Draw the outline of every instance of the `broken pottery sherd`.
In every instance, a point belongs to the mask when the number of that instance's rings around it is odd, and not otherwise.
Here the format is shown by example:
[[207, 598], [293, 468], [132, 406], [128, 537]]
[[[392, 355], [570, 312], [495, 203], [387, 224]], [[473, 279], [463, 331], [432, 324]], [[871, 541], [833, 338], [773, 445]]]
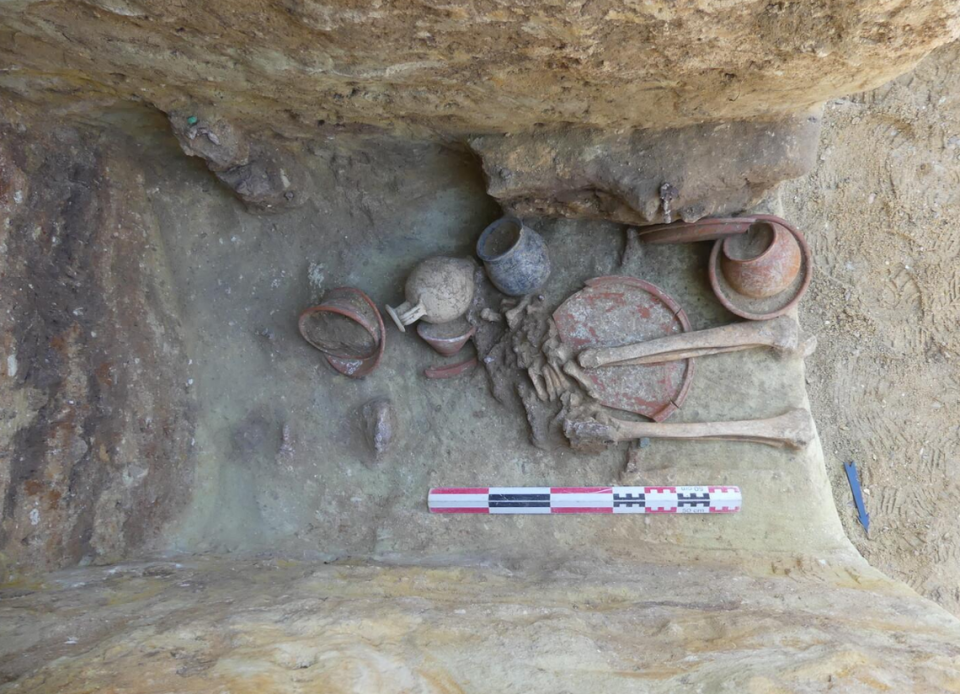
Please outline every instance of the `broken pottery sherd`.
[[448, 366], [438, 366], [426, 368], [423, 372], [425, 377], [432, 380], [437, 380], [457, 377], [475, 368], [480, 363], [476, 357], [472, 357], [464, 361]]
[[388, 452], [395, 440], [397, 433], [397, 419], [392, 403], [388, 398], [376, 398], [363, 405], [360, 411], [364, 435], [368, 444], [376, 459]]

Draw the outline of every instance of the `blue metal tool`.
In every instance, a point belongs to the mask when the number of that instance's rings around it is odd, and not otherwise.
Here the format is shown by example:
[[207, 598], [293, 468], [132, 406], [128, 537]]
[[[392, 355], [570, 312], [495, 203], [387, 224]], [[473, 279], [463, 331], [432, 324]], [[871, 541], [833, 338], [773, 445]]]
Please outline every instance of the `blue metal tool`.
[[859, 517], [859, 520], [865, 531], [869, 531], [869, 516], [866, 511], [855, 462], [844, 463], [845, 471], [853, 494]]

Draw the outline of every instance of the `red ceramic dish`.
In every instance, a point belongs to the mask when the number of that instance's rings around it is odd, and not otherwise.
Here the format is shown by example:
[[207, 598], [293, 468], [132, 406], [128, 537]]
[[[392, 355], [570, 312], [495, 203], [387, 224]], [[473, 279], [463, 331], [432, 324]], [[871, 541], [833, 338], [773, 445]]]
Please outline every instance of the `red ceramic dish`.
[[342, 374], [352, 378], [360, 378], [370, 373], [378, 366], [385, 347], [385, 330], [381, 315], [372, 300], [361, 290], [350, 287], [340, 287], [332, 290], [325, 295], [321, 304], [309, 308], [302, 312], [298, 321], [299, 331], [306, 341], [323, 353], [332, 367]]
[[768, 221], [782, 226], [794, 236], [800, 248], [801, 260], [799, 272], [791, 284], [782, 292], [772, 297], [757, 299], [739, 294], [725, 278], [720, 267], [720, 256], [725, 239], [720, 239], [715, 242], [710, 255], [708, 274], [711, 286], [717, 298], [731, 313], [749, 320], [766, 320], [783, 315], [795, 307], [808, 289], [812, 277], [813, 267], [812, 253], [802, 233], [784, 219], [771, 215], [755, 215], [751, 218], [756, 221]]

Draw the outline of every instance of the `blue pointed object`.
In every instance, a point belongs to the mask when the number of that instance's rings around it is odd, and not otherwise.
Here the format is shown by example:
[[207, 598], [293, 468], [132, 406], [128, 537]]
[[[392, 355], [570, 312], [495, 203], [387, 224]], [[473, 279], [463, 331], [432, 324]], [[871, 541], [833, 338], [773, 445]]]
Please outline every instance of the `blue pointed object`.
[[869, 516], [866, 511], [855, 462], [844, 463], [845, 471], [851, 488], [859, 516], [859, 520], [865, 531], [869, 530]]

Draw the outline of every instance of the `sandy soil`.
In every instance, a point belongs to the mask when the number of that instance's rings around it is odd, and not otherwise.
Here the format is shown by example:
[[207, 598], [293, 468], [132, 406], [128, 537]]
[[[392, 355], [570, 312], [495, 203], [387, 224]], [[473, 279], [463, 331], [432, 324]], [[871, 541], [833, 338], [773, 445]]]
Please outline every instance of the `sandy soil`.
[[[960, 265], [960, 71], [960, 43], [934, 53], [917, 70], [876, 91], [828, 105], [818, 168], [810, 177], [788, 185], [783, 195], [787, 215], [806, 230], [817, 258], [818, 271], [801, 317], [820, 337], [820, 349], [808, 362], [808, 384], [838, 507], [848, 534], [871, 564], [960, 615], [960, 532], [957, 525], [960, 496]], [[855, 459], [861, 472], [871, 524], [868, 536], [859, 525], [841, 462]]]
[[322, 692], [326, 694], [477, 694], [489, 692], [572, 694], [671, 694], [682, 692], [767, 694], [955, 691], [960, 671], [960, 622], [864, 564], [808, 562], [779, 575], [751, 576], [704, 562], [677, 564], [643, 563], [626, 572], [601, 562], [564, 562], [529, 573], [494, 567], [404, 567], [342, 562], [324, 565], [285, 560], [234, 561], [194, 557], [174, 561], [70, 569], [48, 575], [40, 582], [0, 590], [0, 690], [3, 694], [194, 693]]

